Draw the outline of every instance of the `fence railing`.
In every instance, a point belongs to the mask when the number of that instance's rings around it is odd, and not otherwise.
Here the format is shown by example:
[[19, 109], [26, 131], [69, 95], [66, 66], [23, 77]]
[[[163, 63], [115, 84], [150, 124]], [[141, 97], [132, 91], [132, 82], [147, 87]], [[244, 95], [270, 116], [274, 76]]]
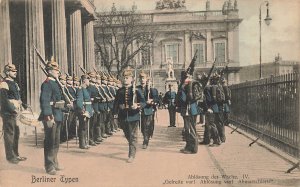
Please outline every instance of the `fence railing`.
[[231, 86], [232, 94], [232, 104], [231, 122], [236, 125], [238, 125], [248, 132], [257, 136], [262, 140], [274, 146], [291, 155], [299, 158], [300, 131], [299, 130], [299, 74], [295, 73], [280, 76], [242, 83]]

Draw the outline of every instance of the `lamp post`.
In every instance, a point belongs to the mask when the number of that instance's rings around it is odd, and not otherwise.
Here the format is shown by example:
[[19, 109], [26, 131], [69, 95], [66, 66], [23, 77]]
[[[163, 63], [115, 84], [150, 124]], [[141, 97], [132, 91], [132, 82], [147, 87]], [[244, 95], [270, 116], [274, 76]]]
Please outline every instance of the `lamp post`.
[[264, 1], [264, 2], [260, 4], [259, 13], [259, 21], [260, 31], [259, 29], [260, 33], [259, 31], [260, 39], [259, 37], [260, 49], [260, 73], [259, 77], [261, 80], [262, 76], [262, 57], [261, 53], [262, 55], [261, 42], [261, 9], [262, 5], [266, 4], [267, 10], [267, 14], [265, 19], [264, 20], [267, 26], [269, 26], [271, 22], [272, 19], [271, 18], [269, 15], [269, 3], [268, 1]]

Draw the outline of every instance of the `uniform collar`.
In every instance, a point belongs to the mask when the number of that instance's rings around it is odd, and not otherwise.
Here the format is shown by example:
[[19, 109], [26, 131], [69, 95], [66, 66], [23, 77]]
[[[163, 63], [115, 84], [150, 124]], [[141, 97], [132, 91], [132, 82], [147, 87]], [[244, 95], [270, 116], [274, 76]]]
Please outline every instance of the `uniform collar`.
[[49, 80], [55, 81], [56, 80], [52, 77], [48, 77]]

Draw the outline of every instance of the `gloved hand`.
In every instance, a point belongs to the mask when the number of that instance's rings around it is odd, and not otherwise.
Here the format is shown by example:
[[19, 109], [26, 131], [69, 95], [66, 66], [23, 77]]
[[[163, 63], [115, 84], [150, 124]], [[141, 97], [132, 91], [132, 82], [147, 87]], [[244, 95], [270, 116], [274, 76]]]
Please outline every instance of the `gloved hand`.
[[138, 107], [137, 103], [135, 103], [130, 107], [135, 110], [135, 109], [139, 108]]
[[46, 124], [48, 128], [52, 128], [54, 124], [55, 123], [53, 119], [52, 120], [46, 121]]
[[213, 113], [212, 109], [208, 109], [207, 112], [209, 113]]

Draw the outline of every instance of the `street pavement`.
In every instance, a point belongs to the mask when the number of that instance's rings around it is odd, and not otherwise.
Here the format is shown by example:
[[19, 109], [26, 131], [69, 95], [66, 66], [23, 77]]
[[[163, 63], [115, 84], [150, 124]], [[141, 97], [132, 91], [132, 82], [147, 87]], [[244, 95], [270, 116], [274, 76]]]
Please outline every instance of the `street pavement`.
[[[119, 131], [97, 146], [93, 147], [86, 151], [80, 150], [74, 140], [70, 140], [68, 150], [66, 143], [61, 144], [58, 159], [60, 164], [64, 166], [64, 170], [59, 172], [54, 176], [47, 175], [43, 167], [43, 134], [40, 126], [38, 129], [38, 146], [35, 145], [35, 136], [31, 133], [25, 136], [23, 131], [20, 141], [19, 151], [21, 156], [25, 156], [29, 159], [16, 165], [10, 164], [5, 160], [4, 151], [3, 138], [1, 139], [0, 174], [0, 187], [21, 186], [91, 186], [116, 187], [120, 186], [139, 187], [147, 186], [151, 187], [164, 186], [238, 186], [300, 186], [300, 172], [298, 168], [288, 175], [285, 171], [292, 166], [292, 165], [275, 154], [264, 148], [256, 144], [251, 147], [248, 146], [250, 140], [241, 134], [236, 132], [232, 134], [230, 128], [226, 126], [226, 134], [227, 138], [225, 143], [218, 147], [211, 147], [203, 145], [199, 145], [199, 149], [197, 154], [183, 154], [178, 151], [184, 147], [185, 143], [182, 139], [181, 133], [183, 126], [182, 118], [178, 115], [177, 127], [168, 127], [168, 114], [167, 110], [159, 110], [157, 118], [154, 136], [151, 140], [147, 150], [142, 149], [142, 136], [139, 132], [139, 140], [136, 158], [133, 163], [127, 163], [128, 149], [128, 145], [122, 131]], [[203, 128], [201, 124], [197, 124], [197, 129], [200, 140], [203, 133]], [[31, 132], [35, 129], [27, 126], [26, 130]]]

